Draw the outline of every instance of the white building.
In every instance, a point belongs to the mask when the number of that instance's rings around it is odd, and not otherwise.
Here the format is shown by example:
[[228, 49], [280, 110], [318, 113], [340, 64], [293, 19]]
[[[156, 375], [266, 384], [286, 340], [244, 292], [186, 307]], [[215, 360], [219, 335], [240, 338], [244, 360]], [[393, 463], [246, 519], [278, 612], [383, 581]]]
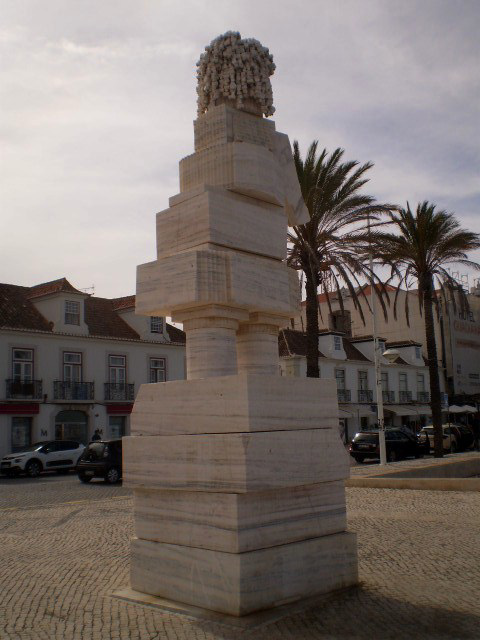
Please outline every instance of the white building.
[[[453, 403], [462, 404], [469, 401], [480, 401], [480, 286], [472, 288], [468, 296], [469, 310], [462, 310], [459, 301], [454, 305], [452, 300], [446, 300], [439, 296], [440, 304], [438, 312], [434, 312], [434, 321], [440, 377]], [[424, 314], [420, 312], [417, 289], [408, 292], [409, 323], [407, 324], [405, 312], [405, 304], [407, 300], [407, 292], [401, 288], [398, 295], [396, 317], [393, 310], [396, 291], [394, 287], [386, 286], [390, 302], [387, 308], [388, 314], [386, 320], [377, 301], [377, 332], [391, 342], [412, 340], [422, 345], [422, 354], [426, 357]], [[371, 314], [362, 295], [358, 294], [365, 316], [365, 324], [348, 291], [343, 290], [343, 310], [336, 293], [330, 295], [330, 307], [324, 294], [318, 294], [320, 328], [343, 331], [347, 336], [359, 336], [372, 330]], [[301, 330], [305, 327], [305, 302], [303, 304], [302, 318], [296, 320], [295, 328]], [[366, 299], [371, 303], [371, 286], [367, 285], [362, 289]]]
[[0, 391], [0, 455], [37, 441], [52, 439], [76, 439], [86, 443], [98, 427], [104, 439], [129, 434], [129, 419], [136, 393], [142, 383], [181, 379], [185, 377], [185, 334], [160, 318], [135, 316], [135, 295], [111, 300], [90, 296], [76, 289], [64, 278], [32, 287], [0, 284], [0, 377], [3, 381]]
[[[325, 330], [319, 336], [320, 359], [319, 357], [320, 378], [332, 378], [336, 380], [340, 414], [345, 426], [346, 437], [351, 438], [359, 429], [374, 426], [377, 420], [373, 338], [369, 336], [348, 338], [342, 332]], [[382, 352], [390, 352], [390, 359], [381, 357], [382, 386], [385, 415], [385, 425], [390, 426], [409, 426], [416, 427], [428, 423], [431, 417], [429, 386], [429, 372], [422, 355], [421, 344], [408, 340], [387, 343], [380, 338]], [[285, 329], [280, 332], [279, 342], [281, 375], [294, 376], [306, 376], [306, 334], [295, 330]]]

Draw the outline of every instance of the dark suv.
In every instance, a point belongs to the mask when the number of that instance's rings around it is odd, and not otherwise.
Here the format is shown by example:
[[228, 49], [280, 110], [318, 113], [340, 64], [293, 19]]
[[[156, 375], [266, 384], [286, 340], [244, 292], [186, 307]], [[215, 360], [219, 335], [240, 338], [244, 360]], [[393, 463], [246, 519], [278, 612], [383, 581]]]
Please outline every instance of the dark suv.
[[[424, 452], [424, 446], [418, 440], [414, 434], [410, 434], [401, 429], [387, 429], [385, 432], [386, 450], [387, 458], [390, 462], [408, 457], [421, 457]], [[368, 458], [380, 458], [379, 441], [379, 436], [377, 431], [366, 431], [357, 433], [354, 437], [349, 447], [350, 455], [358, 462], [362, 462]]]
[[119, 482], [122, 476], [122, 439], [101, 441], [91, 442], [85, 449], [78, 463], [76, 468], [79, 479], [85, 483], [90, 482], [92, 478], [103, 478], [106, 482], [111, 484]]

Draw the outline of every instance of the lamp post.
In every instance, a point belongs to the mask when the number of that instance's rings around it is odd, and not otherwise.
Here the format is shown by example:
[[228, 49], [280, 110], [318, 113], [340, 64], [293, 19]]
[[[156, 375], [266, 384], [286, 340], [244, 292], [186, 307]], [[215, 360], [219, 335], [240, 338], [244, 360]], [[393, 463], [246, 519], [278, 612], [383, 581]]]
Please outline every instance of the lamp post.
[[379, 434], [380, 464], [384, 466], [387, 462], [385, 438], [384, 410], [383, 403], [383, 393], [381, 375], [381, 369], [378, 338], [377, 333], [376, 310], [375, 289], [375, 285], [373, 267], [373, 254], [371, 240], [371, 233], [370, 216], [368, 216], [369, 253], [370, 269], [371, 295], [372, 323], [372, 327], [374, 343], [374, 361], [377, 407], [377, 418]]

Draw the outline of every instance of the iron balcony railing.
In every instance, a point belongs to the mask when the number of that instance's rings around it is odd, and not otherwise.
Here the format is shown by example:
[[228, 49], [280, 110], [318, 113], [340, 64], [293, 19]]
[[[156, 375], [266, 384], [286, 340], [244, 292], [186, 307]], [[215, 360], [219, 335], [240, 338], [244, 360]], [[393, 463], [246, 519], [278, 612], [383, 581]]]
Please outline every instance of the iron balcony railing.
[[72, 400], [89, 401], [94, 399], [94, 382], [84, 382], [62, 381], [54, 381], [54, 400]]
[[107, 401], [134, 401], [134, 383], [104, 383], [104, 399]]
[[6, 399], [42, 399], [42, 380], [36, 380], [24, 381], [12, 379], [6, 379]]
[[372, 403], [373, 401], [373, 391], [371, 390], [358, 390], [358, 402], [361, 403]]
[[417, 394], [417, 401], [422, 403], [426, 403], [430, 402], [430, 393], [425, 391], [418, 391]]
[[337, 389], [337, 393], [338, 401], [339, 403], [343, 403], [350, 402], [351, 400], [351, 391], [346, 389]]
[[400, 403], [405, 403], [412, 402], [412, 392], [410, 391], [399, 391], [399, 399]]
[[384, 390], [382, 391], [383, 401], [385, 403], [394, 403], [395, 401], [395, 391]]

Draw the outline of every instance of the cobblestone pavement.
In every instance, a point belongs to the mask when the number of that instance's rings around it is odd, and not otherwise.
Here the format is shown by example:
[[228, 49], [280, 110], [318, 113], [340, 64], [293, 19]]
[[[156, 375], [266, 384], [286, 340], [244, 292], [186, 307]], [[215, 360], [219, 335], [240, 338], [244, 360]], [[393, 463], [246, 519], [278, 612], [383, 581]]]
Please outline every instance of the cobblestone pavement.
[[181, 640], [294, 640], [476, 639], [480, 638], [480, 564], [479, 557], [480, 497], [478, 493], [403, 491], [383, 489], [348, 489], [349, 527], [358, 534], [361, 587], [312, 609], [297, 613], [268, 626], [246, 632], [112, 599], [109, 595], [113, 590], [128, 585], [129, 539], [132, 534], [131, 499], [126, 489], [96, 483], [85, 487], [73, 476], [48, 480], [45, 476], [36, 483], [29, 481], [0, 482], [1, 505], [0, 510], [0, 640], [154, 640], [158, 639]]

